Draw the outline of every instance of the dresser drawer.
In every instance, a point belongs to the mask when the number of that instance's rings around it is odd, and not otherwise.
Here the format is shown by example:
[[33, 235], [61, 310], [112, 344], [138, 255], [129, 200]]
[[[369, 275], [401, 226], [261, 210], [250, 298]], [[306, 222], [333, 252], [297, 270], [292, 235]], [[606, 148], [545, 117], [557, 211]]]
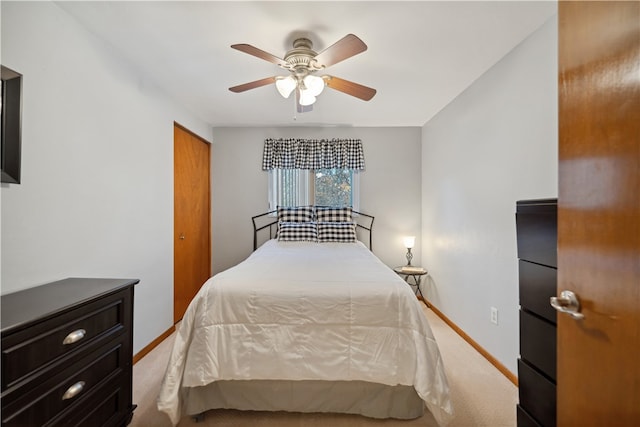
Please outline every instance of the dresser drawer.
[[555, 324], [557, 323], [557, 312], [550, 306], [549, 299], [557, 294], [557, 270], [551, 267], [535, 264], [527, 261], [519, 260], [519, 294], [520, 306], [525, 310], [536, 314], [546, 319]]
[[557, 330], [556, 326], [542, 319], [521, 310], [520, 315], [520, 357], [555, 381], [556, 379], [556, 366]]
[[519, 401], [521, 407], [542, 427], [556, 427], [556, 385], [540, 374], [525, 362], [519, 359], [518, 367]]
[[547, 199], [546, 200], [530, 201], [517, 201], [516, 216], [517, 240], [517, 250], [518, 258], [536, 263], [553, 267], [557, 267], [557, 203], [555, 200]]
[[519, 403], [517, 406], [517, 427], [541, 427], [539, 423], [533, 418], [522, 408]]
[[133, 409], [130, 405], [130, 392], [125, 375], [117, 375], [96, 390], [78, 405], [74, 405], [66, 410], [53, 420], [46, 426], [73, 427], [85, 427], [89, 426], [94, 427], [121, 427], [131, 418]]
[[[59, 360], [69, 356], [72, 352], [81, 353], [124, 333], [125, 300], [130, 294], [126, 292], [120, 292], [94, 302], [69, 311], [50, 320], [41, 322], [28, 329], [24, 329], [8, 335], [2, 339], [2, 390], [15, 386], [22, 380], [39, 370], [44, 369]], [[67, 338], [75, 336], [75, 340]], [[65, 339], [72, 342], [65, 343]]]
[[[121, 367], [126, 365], [125, 360], [128, 346], [118, 340], [107, 345], [98, 347], [95, 351], [89, 353], [76, 364], [51, 377], [45, 378], [40, 381], [28, 382], [3, 396], [2, 403], [2, 426], [40, 426], [57, 417], [64, 412], [76, 410], [81, 406], [83, 414], [90, 411], [91, 407], [86, 406], [86, 401], [112, 379], [127, 374]], [[65, 398], [65, 394], [69, 394], [75, 385], [77, 393]]]

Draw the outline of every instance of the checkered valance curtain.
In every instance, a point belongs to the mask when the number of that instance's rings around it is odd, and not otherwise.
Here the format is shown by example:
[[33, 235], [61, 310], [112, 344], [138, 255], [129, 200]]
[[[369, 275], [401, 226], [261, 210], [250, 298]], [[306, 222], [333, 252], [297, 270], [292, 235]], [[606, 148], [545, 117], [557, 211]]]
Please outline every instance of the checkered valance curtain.
[[358, 139], [297, 139], [293, 138], [287, 139], [265, 139], [262, 170], [279, 169], [330, 169], [334, 168], [343, 169], [361, 170], [365, 169], [362, 141]]

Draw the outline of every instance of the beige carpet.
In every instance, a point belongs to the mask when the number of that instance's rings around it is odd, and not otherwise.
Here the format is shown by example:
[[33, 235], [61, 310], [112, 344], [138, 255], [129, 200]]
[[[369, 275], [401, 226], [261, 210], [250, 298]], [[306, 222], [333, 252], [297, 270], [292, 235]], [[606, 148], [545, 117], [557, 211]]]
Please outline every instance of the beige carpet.
[[[517, 401], [517, 388], [485, 359], [463, 340], [430, 310], [423, 306], [424, 312], [430, 323], [440, 347], [449, 381], [453, 403], [456, 413], [449, 427], [511, 427], [516, 425], [515, 408]], [[206, 413], [204, 421], [199, 423], [187, 416], [182, 419], [178, 426], [217, 427], [362, 427], [374, 426], [397, 427], [437, 427], [435, 420], [428, 412], [421, 418], [406, 421], [370, 419], [362, 416], [338, 414], [309, 414], [278, 412], [274, 413], [264, 412], [225, 410], [213, 410]], [[137, 405], [131, 425], [137, 427], [170, 427], [171, 424], [167, 416], [156, 409], [155, 401], [166, 366], [173, 339], [173, 334], [137, 363], [133, 370], [133, 400]]]

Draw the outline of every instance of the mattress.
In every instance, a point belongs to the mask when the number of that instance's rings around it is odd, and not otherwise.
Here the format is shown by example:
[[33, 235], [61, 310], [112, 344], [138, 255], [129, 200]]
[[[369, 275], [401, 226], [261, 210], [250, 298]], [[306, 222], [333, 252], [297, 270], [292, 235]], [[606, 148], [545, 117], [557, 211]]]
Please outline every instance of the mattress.
[[280, 242], [271, 239], [240, 264], [214, 276], [205, 283], [188, 308], [178, 330], [157, 403], [159, 410], [167, 413], [175, 425], [184, 413], [190, 391], [216, 382], [261, 380], [361, 382], [392, 386], [411, 386], [440, 425], [445, 425], [453, 414], [448, 385], [439, 349], [419, 303], [409, 286], [361, 243]]

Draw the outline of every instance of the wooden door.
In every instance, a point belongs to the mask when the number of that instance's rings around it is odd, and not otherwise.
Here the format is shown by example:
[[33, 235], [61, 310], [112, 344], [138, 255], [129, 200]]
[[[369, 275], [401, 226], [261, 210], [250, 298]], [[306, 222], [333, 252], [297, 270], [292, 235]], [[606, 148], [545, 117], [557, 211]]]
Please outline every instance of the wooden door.
[[569, 289], [577, 294], [584, 320], [575, 320], [565, 314], [558, 314], [558, 425], [562, 427], [585, 426], [640, 426], [640, 1], [618, 2], [560, 1], [559, 6], [559, 139], [558, 292]]
[[174, 128], [174, 322], [178, 322], [183, 316], [189, 304], [204, 282], [210, 277], [211, 267], [210, 220], [210, 144], [179, 125], [175, 123]]

